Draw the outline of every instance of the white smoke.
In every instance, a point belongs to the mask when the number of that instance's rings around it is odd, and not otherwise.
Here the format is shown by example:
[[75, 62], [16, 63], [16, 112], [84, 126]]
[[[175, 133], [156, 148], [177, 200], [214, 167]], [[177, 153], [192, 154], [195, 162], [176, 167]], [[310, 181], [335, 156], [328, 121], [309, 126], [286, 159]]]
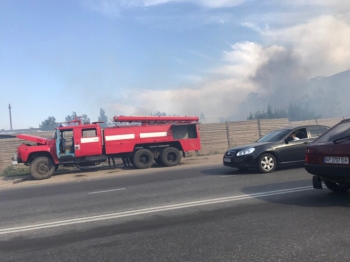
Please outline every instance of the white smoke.
[[197, 115], [203, 112], [206, 117], [223, 117], [234, 116], [243, 119], [248, 115], [240, 115], [239, 105], [252, 90], [272, 101], [276, 101], [275, 106], [284, 106], [304, 92], [310, 78], [320, 75], [326, 76], [349, 69], [350, 62], [350, 25], [348, 16], [333, 16], [329, 15], [315, 18], [306, 23], [286, 28], [275, 30], [261, 30], [261, 34], [265, 39], [265, 45], [251, 42], [240, 42], [232, 45], [231, 50], [227, 50], [222, 53], [222, 66], [212, 69], [210, 73], [200, 82], [196, 88], [188, 88], [184, 87], [173, 90], [142, 90], [136, 89], [126, 92], [127, 102], [119, 101], [117, 105], [112, 105], [113, 109], [117, 109], [124, 114], [148, 114], [159, 110], [170, 114]]

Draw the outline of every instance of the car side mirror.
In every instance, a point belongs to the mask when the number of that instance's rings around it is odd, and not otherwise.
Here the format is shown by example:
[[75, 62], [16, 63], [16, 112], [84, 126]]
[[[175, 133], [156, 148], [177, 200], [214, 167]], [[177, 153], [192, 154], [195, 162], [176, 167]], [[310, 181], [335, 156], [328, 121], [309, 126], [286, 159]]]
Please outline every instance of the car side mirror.
[[288, 137], [284, 140], [285, 144], [289, 144], [290, 141], [293, 141], [293, 138], [292, 137]]

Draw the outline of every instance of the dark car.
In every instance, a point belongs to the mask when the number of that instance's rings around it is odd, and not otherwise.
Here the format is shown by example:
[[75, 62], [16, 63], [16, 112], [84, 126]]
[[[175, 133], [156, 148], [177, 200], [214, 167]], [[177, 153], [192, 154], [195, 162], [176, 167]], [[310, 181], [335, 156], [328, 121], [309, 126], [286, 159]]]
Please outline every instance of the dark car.
[[[225, 166], [234, 167], [243, 170], [250, 168], [258, 168], [258, 170], [264, 173], [273, 172], [277, 166], [296, 164], [303, 164], [305, 161], [305, 153], [307, 145], [315, 140], [320, 135], [329, 129], [329, 127], [320, 125], [308, 125], [291, 128], [293, 127], [273, 131], [262, 137], [254, 143], [252, 144], [236, 147], [228, 150], [223, 157], [223, 163]], [[294, 133], [296, 138], [292, 138]]]
[[326, 132], [307, 147], [306, 154], [306, 161], [305, 168], [309, 173], [313, 175], [313, 186], [317, 189], [322, 189], [322, 180], [327, 188], [334, 192], [347, 192], [350, 188], [350, 166], [349, 162], [350, 156], [350, 119], [345, 119]]

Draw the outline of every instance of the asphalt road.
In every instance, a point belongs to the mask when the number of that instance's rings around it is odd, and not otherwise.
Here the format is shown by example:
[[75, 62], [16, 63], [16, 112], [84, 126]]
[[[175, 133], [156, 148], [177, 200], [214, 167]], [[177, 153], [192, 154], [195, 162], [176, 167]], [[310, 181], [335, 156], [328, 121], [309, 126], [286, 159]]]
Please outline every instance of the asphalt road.
[[350, 194], [336, 195], [327, 189], [315, 190], [311, 188], [311, 176], [301, 168], [282, 169], [270, 174], [260, 174], [253, 172], [242, 172], [219, 165], [212, 166], [180, 168], [163, 168], [145, 172], [141, 170], [136, 174], [97, 180], [5, 190], [0, 190], [0, 261], [265, 261], [348, 261], [350, 253], [349, 206]]

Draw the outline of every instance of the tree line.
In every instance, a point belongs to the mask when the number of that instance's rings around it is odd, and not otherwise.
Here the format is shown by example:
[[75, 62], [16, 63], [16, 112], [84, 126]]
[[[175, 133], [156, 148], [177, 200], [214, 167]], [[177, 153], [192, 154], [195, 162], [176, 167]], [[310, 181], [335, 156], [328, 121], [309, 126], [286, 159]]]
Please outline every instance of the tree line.
[[[54, 116], [50, 116], [44, 120], [39, 124], [39, 128], [44, 131], [48, 131], [52, 130], [59, 125], [59, 122], [57, 122], [55, 117]], [[73, 111], [72, 114], [66, 116], [65, 118], [65, 122], [70, 122], [76, 119], [76, 118], [80, 118], [83, 124], [88, 124], [90, 123], [90, 119], [87, 114], [83, 114], [79, 117], [75, 111]], [[98, 122], [102, 122], [104, 123], [99, 123], [102, 128], [103, 126], [103, 128], [108, 126], [108, 118], [106, 114], [104, 109], [100, 108], [100, 114], [98, 118]], [[167, 116], [168, 114], [164, 112], [162, 112], [158, 110], [158, 111], [148, 114], [151, 116]], [[176, 116], [178, 115], [174, 115], [172, 116]]]
[[[44, 131], [48, 131], [52, 130], [59, 125], [59, 122], [57, 122], [55, 117], [54, 116], [50, 116], [44, 120], [39, 124], [39, 128]], [[90, 119], [87, 114], [83, 114], [79, 117], [75, 111], [73, 111], [72, 114], [66, 116], [65, 118], [65, 122], [70, 122], [78, 118], [82, 121], [83, 124], [88, 124], [90, 123]], [[101, 108], [100, 110], [100, 114], [98, 118], [98, 122], [102, 122], [104, 123], [99, 123], [101, 127], [107, 127], [108, 125], [108, 118], [105, 113], [105, 110]]]

